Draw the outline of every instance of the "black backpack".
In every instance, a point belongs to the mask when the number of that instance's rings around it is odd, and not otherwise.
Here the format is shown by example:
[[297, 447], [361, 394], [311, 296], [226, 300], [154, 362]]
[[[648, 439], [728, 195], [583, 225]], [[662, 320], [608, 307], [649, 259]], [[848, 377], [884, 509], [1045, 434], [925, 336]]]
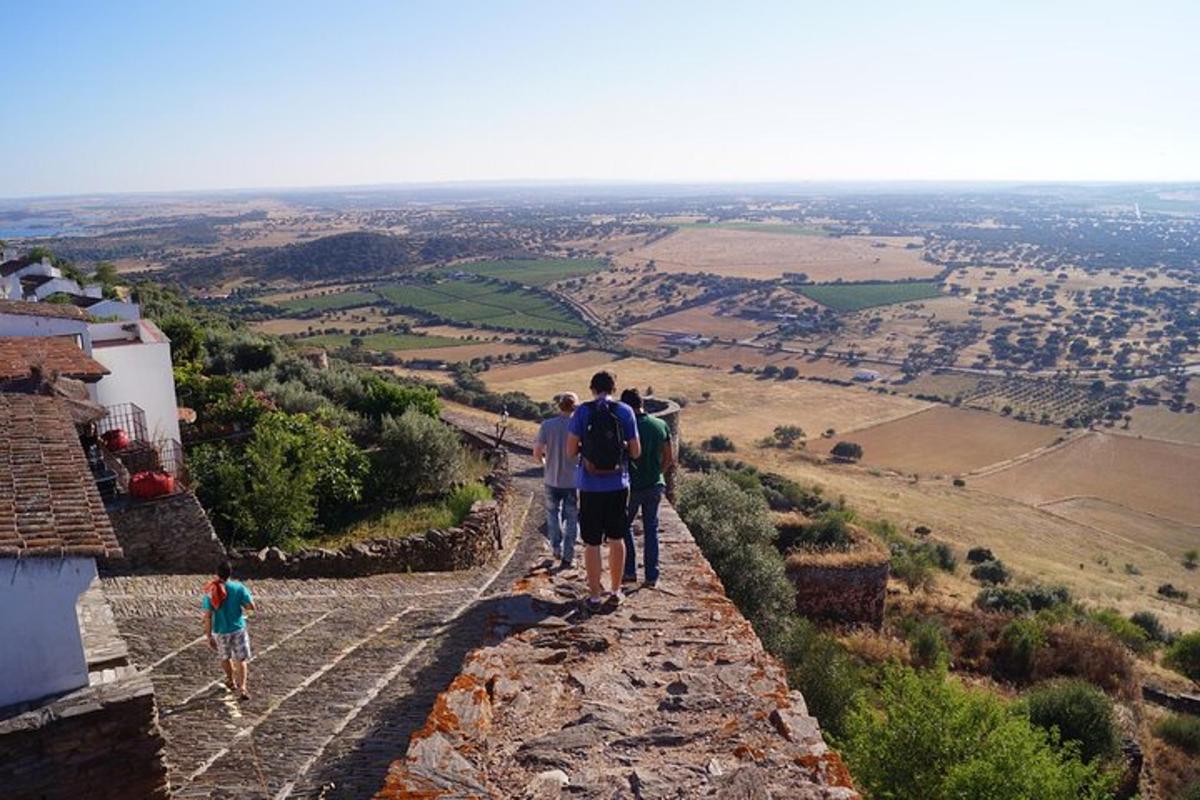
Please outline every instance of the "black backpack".
[[583, 405], [589, 407], [587, 425], [581, 440], [581, 452], [586, 461], [585, 467], [591, 472], [617, 472], [620, 468], [623, 451], [623, 440], [621, 424], [616, 412], [616, 404], [612, 402], [589, 401]]

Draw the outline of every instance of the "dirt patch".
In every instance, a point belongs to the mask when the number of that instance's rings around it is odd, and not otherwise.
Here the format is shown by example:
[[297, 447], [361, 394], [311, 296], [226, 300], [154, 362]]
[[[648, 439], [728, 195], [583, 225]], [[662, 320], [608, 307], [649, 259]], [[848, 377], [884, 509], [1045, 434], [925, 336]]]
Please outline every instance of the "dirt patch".
[[939, 475], [964, 473], [1004, 461], [1051, 443], [1062, 434], [1057, 428], [1020, 422], [989, 413], [942, 406], [936, 406], [925, 411], [853, 433], [853, 441], [863, 446], [863, 462], [909, 473]]
[[1100, 498], [1127, 508], [1189, 525], [1200, 525], [1200, 493], [1181, 490], [1181, 482], [1200, 473], [1200, 447], [1093, 432], [1035, 459], [974, 479], [973, 484], [982, 489], [1038, 506], [1080, 497]]
[[701, 306], [662, 316], [634, 326], [633, 331], [683, 333], [730, 339], [739, 339], [752, 338], [773, 329], [773, 325], [732, 315], [718, 313], [714, 303]]
[[852, 236], [838, 238], [727, 229], [685, 228], [635, 251], [617, 255], [618, 264], [644, 263], [653, 259], [659, 270], [666, 272], [704, 272], [728, 276], [766, 279], [781, 277], [784, 272], [805, 272], [813, 281], [856, 280], [887, 280], [936, 276], [941, 267], [921, 260], [921, 239], [904, 237]]

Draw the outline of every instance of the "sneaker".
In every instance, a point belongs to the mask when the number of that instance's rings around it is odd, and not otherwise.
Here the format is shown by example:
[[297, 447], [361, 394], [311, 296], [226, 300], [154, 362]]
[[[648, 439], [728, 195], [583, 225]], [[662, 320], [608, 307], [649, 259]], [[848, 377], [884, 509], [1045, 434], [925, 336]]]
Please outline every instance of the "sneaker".
[[620, 606], [625, 598], [624, 592], [618, 588], [617, 590], [610, 593], [609, 596], [615, 606]]
[[604, 599], [600, 597], [588, 597], [585, 604], [588, 611], [592, 613], [596, 613], [601, 610], [604, 604]]
[[564, 559], [560, 561], [559, 568], [560, 571], [564, 571], [569, 570], [573, 568], [573, 562], [569, 560]]
[[656, 588], [658, 583], [658, 579], [656, 578], [654, 579], [647, 579], [643, 585], [648, 588]]
[[636, 584], [637, 580], [636, 574], [627, 574], [623, 576], [622, 581], [623, 584]]
[[562, 552], [560, 548], [553, 548], [553, 557], [558, 560], [561, 560], [563, 556]]

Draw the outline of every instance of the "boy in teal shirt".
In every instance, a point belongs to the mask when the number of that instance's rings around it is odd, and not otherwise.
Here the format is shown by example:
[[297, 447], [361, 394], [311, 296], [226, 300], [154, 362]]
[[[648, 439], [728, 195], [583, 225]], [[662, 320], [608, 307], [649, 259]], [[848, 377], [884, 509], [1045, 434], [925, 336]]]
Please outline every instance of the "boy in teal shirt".
[[202, 606], [205, 613], [205, 632], [209, 647], [219, 653], [226, 676], [226, 687], [238, 691], [241, 699], [250, 699], [247, 687], [248, 663], [252, 657], [248, 632], [246, 626], [245, 610], [254, 610], [252, 594], [241, 582], [231, 579], [232, 568], [230, 562], [224, 562], [218, 567], [217, 578], [206, 585]]

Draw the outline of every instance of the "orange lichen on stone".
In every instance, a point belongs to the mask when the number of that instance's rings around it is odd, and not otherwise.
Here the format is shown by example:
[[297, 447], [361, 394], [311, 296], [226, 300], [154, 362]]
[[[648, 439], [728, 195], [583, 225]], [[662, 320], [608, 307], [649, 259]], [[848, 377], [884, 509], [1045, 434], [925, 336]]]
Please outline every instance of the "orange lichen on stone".
[[821, 754], [808, 754], [796, 756], [795, 762], [809, 771], [814, 779], [828, 785], [853, 789], [854, 787], [851, 774], [839, 755], [831, 750]]
[[737, 746], [733, 751], [735, 756], [742, 760], [761, 761], [765, 755], [764, 749], [753, 747], [744, 743]]

